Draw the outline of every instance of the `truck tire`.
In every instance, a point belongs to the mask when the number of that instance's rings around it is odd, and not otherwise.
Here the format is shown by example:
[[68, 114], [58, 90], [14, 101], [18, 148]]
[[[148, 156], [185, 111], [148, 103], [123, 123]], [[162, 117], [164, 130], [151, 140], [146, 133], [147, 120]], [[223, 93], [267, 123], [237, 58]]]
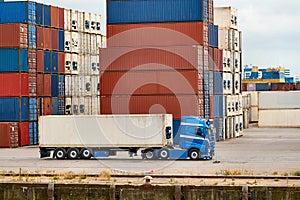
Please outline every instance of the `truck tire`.
[[159, 153], [159, 158], [165, 160], [169, 158], [169, 150], [166, 148], [164, 148], [160, 150]]
[[67, 152], [67, 157], [70, 159], [78, 159], [79, 157], [79, 150], [76, 148], [69, 148]]
[[88, 148], [83, 148], [80, 152], [80, 157], [83, 159], [90, 159], [93, 155], [92, 150]]
[[145, 157], [147, 160], [151, 160], [155, 159], [155, 155], [153, 150], [152, 149], [148, 149], [146, 150], [145, 151]]
[[189, 152], [189, 156], [191, 160], [197, 160], [201, 157], [200, 156], [199, 150], [195, 149], [191, 149]]
[[64, 159], [65, 159], [66, 155], [66, 150], [63, 148], [57, 148], [54, 153], [54, 157], [55, 155], [56, 159], [61, 159], [59, 160]]

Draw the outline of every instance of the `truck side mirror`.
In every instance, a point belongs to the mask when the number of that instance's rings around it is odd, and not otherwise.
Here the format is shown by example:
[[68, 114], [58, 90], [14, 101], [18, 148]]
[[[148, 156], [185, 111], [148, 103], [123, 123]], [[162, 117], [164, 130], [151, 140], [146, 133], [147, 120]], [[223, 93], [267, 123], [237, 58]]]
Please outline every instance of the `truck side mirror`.
[[166, 128], [166, 139], [171, 139], [172, 134], [171, 127], [169, 126], [167, 127]]

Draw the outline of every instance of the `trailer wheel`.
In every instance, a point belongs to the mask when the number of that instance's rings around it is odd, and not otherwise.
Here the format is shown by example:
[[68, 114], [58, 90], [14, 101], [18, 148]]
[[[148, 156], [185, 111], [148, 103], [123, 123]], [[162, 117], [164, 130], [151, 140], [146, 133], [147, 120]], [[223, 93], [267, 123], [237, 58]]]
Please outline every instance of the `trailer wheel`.
[[195, 149], [191, 149], [189, 152], [189, 156], [191, 160], [195, 160], [199, 159], [200, 155], [199, 157], [199, 150]]
[[83, 159], [90, 159], [92, 156], [92, 150], [88, 148], [83, 148], [80, 152], [80, 157]]
[[77, 148], [70, 148], [67, 152], [67, 157], [70, 159], [78, 159], [79, 157], [79, 152]]
[[169, 150], [165, 148], [164, 148], [160, 150], [159, 153], [159, 158], [164, 159], [165, 160], [169, 158]]
[[148, 149], [146, 150], [145, 151], [145, 157], [147, 160], [151, 160], [155, 159], [155, 155], [153, 150], [152, 149]]
[[66, 155], [66, 150], [63, 148], [57, 148], [54, 153], [54, 155], [56, 158], [57, 159], [65, 159]]

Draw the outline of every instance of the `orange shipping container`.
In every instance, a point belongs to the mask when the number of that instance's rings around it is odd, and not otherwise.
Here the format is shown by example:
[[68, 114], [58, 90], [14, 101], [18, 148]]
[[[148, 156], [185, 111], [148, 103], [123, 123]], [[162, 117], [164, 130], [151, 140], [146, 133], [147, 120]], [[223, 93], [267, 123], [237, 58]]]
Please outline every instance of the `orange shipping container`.
[[37, 60], [36, 56], [37, 57], [36, 53], [36, 49], [28, 49], [28, 67], [29, 73], [36, 73], [37, 71], [36, 58]]
[[9, 148], [18, 147], [18, 123], [14, 122], [0, 122], [0, 147], [3, 148]]
[[36, 59], [37, 65], [37, 72], [43, 73], [44, 71], [44, 51], [42, 50], [37, 50], [36, 54], [37, 60]]
[[210, 97], [210, 118], [213, 119], [214, 117], [214, 97], [212, 94]]
[[39, 26], [36, 26], [36, 45], [37, 49], [44, 49], [44, 32], [43, 27]]
[[0, 24], [0, 47], [3, 48], [27, 48], [28, 46], [28, 32], [27, 25], [23, 24]]
[[50, 14], [51, 20], [50, 18], [51, 22], [51, 27], [58, 28], [59, 28], [59, 8], [54, 6], [50, 6]]
[[60, 74], [64, 74], [65, 70], [65, 53], [63, 52], [58, 52], [58, 73]]
[[28, 73], [0, 73], [0, 96], [3, 97], [11, 97], [28, 96], [29, 94], [29, 84]]
[[51, 31], [51, 50], [59, 51], [58, 50], [58, 29], [54, 28], [52, 28]]
[[43, 100], [43, 105], [42, 103], [43, 107], [42, 110], [43, 111], [43, 115], [51, 115], [52, 113], [52, 101], [51, 97], [44, 97]]
[[158, 114], [162, 113], [173, 114], [173, 120], [181, 120], [181, 116], [190, 115], [200, 116], [200, 105], [201, 103], [198, 95], [162, 95], [160, 96], [100, 96], [100, 106], [101, 106], [100, 110], [101, 114], [148, 114], [146, 113]]
[[108, 47], [117, 46], [162, 46], [199, 45], [203, 45], [203, 22], [179, 22], [175, 23], [155, 23], [133, 24], [127, 24], [107, 25], [107, 38], [108, 36], [107, 45]]
[[213, 56], [214, 64], [214, 71], [223, 71], [223, 50], [222, 50], [215, 48], [214, 49], [214, 56], [213, 54], [214, 58]]
[[59, 8], [59, 27], [60, 29], [64, 29], [64, 8]]
[[26, 146], [30, 144], [29, 133], [29, 122], [22, 122], [18, 123], [19, 127], [18, 125], [19, 132], [18, 130], [18, 142], [20, 147], [22, 146]]
[[52, 45], [51, 38], [52, 40], [51, 36], [52, 37], [51, 35], [52, 31], [51, 33], [51, 28], [43, 27], [44, 43], [44, 49], [47, 50], [51, 50]]
[[38, 96], [37, 95], [37, 74], [35, 73], [29, 73], [29, 96], [34, 97]]
[[167, 47], [145, 47], [141, 48], [137, 47], [114, 47], [102, 49], [100, 51], [100, 70], [115, 71], [142, 70], [157, 70], [182, 69], [192, 69], [203, 70], [203, 46], [169, 46]]
[[203, 88], [198, 88], [199, 85], [198, 72], [197, 70], [182, 70], [178, 71], [174, 70], [168, 71], [146, 71], [112, 72], [106, 72], [102, 73], [100, 77], [101, 95], [128, 95], [132, 94], [143, 95], [169, 95], [192, 94], [196, 94], [203, 93]]

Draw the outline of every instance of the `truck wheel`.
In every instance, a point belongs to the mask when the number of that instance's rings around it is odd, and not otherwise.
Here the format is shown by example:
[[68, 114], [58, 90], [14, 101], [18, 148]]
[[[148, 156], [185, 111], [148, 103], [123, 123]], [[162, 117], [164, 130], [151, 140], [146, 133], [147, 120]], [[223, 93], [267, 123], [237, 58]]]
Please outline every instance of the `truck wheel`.
[[151, 149], [147, 149], [149, 150], [145, 150], [145, 157], [147, 160], [151, 160], [155, 159], [155, 155], [153, 150]]
[[83, 159], [90, 159], [92, 156], [92, 150], [88, 148], [83, 148], [80, 153], [80, 157]]
[[164, 159], [165, 160], [169, 158], [169, 150], [165, 148], [164, 148], [160, 150], [159, 153], [159, 158]]
[[195, 160], [199, 159], [200, 155], [199, 157], [199, 150], [195, 149], [191, 149], [189, 152], [189, 156], [191, 160]]
[[67, 157], [70, 159], [78, 159], [79, 157], [79, 152], [77, 148], [70, 148], [67, 152]]
[[66, 150], [63, 148], [57, 148], [54, 153], [54, 156], [58, 159], [65, 159], [66, 155]]

